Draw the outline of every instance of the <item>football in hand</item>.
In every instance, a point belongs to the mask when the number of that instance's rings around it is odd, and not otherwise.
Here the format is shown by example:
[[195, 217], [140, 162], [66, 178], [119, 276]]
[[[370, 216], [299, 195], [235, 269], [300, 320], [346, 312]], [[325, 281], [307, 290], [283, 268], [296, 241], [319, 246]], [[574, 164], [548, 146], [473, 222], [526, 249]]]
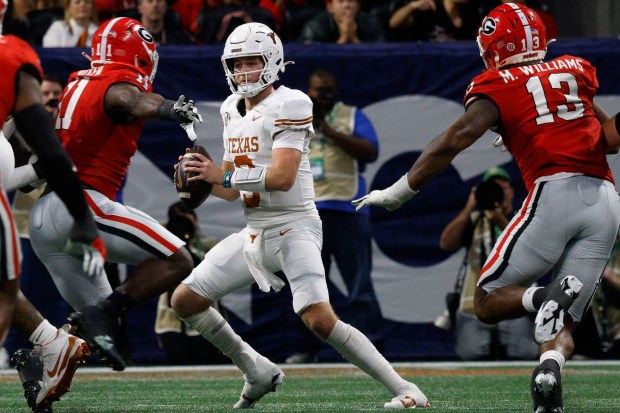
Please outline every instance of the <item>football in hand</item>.
[[195, 153], [199, 153], [210, 159], [212, 159], [204, 147], [200, 145], [194, 145], [189, 152], [186, 153], [179, 162], [174, 174], [174, 180], [177, 192], [179, 197], [186, 206], [192, 209], [199, 207], [207, 198], [211, 192], [213, 185], [203, 180], [192, 181], [188, 181], [188, 178], [197, 174], [194, 172], [187, 172], [185, 169], [187, 161], [199, 160], [191, 154]]

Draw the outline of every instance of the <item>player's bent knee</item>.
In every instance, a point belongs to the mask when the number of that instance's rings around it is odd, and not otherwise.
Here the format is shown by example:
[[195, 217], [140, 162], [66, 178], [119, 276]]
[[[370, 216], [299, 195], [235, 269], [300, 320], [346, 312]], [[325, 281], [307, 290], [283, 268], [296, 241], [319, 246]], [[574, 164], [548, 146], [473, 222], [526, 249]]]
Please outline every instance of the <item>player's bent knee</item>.
[[335, 324], [338, 320], [329, 303], [319, 303], [308, 306], [300, 315], [302, 320], [309, 329], [323, 340], [327, 338], [331, 332]]
[[180, 284], [175, 290], [171, 298], [171, 305], [172, 307], [180, 318], [184, 319], [200, 312], [207, 310], [213, 303], [208, 299], [197, 294], [191, 290], [184, 284]]
[[193, 260], [190, 254], [188, 249], [186, 247], [182, 247], [174, 253], [167, 258], [172, 261], [175, 268], [180, 277], [183, 277], [183, 279], [190, 274], [194, 267], [193, 264]]

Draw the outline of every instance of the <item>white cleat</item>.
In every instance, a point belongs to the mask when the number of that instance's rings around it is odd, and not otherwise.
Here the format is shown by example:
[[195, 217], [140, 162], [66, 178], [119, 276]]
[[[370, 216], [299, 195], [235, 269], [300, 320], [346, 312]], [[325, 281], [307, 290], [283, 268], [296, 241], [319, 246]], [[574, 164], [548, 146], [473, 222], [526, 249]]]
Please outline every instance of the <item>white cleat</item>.
[[263, 356], [259, 356], [256, 360], [256, 365], [254, 371], [244, 374], [245, 383], [239, 400], [232, 407], [238, 409], [253, 408], [256, 403], [265, 395], [271, 392], [275, 392], [278, 386], [282, 384], [285, 376], [282, 370], [276, 365]]
[[413, 387], [407, 391], [401, 394], [394, 397], [388, 402], [384, 404], [384, 409], [404, 409], [427, 408], [431, 406], [427, 398], [415, 384]]
[[535, 325], [534, 338], [537, 344], [541, 344], [555, 339], [564, 326], [564, 319], [566, 312], [578, 296], [583, 286], [582, 282], [578, 280], [575, 276], [570, 275], [563, 278], [559, 283], [555, 285], [538, 312], [535, 321]]
[[70, 326], [66, 325], [59, 329], [56, 338], [49, 343], [41, 347], [41, 357], [43, 365], [43, 372], [40, 384], [41, 388], [37, 395], [36, 402], [36, 406], [46, 406], [59, 399], [63, 395], [70, 390], [71, 382], [75, 372], [79, 365], [83, 363], [85, 358], [90, 355], [90, 351], [85, 341], [68, 333]]
[[564, 327], [564, 317], [565, 313], [558, 303], [552, 300], [544, 303], [538, 312], [535, 321], [535, 325], [534, 338], [536, 343], [541, 344], [545, 343], [554, 339], [562, 328]]

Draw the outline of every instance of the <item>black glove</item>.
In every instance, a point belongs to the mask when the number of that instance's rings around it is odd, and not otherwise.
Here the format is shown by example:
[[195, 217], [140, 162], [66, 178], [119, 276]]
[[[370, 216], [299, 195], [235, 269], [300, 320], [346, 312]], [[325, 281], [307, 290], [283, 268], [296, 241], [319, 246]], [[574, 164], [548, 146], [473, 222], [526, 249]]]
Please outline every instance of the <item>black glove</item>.
[[175, 103], [169, 100], [164, 101], [158, 108], [157, 112], [160, 119], [167, 120], [173, 120], [179, 122], [180, 126], [184, 129], [191, 141], [195, 141], [197, 137], [194, 128], [194, 123], [197, 122], [202, 123], [202, 118], [194, 104], [193, 100], [186, 100], [184, 95], [181, 95]]

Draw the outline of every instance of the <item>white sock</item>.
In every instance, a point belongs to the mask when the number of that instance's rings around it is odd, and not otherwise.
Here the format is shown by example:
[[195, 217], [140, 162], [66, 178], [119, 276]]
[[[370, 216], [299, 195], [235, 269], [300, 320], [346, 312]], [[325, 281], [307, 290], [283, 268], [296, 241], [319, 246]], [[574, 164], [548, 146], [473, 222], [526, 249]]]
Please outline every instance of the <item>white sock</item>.
[[55, 339], [58, 333], [58, 329], [49, 323], [48, 320], [43, 320], [37, 327], [28, 339], [34, 345], [40, 345], [42, 346], [47, 344]]
[[536, 312], [538, 311], [535, 307], [532, 300], [533, 300], [533, 296], [535, 292], [539, 289], [544, 287], [529, 287], [524, 293], [522, 299], [522, 304], [525, 310], [529, 312]]
[[358, 330], [350, 325], [338, 320], [335, 325], [332, 331], [325, 341], [333, 347], [347, 360], [384, 385], [394, 397], [404, 392], [413, 385], [400, 377], [389, 363], [378, 351], [370, 341]]
[[212, 308], [210, 308], [203, 312], [198, 313], [186, 318], [185, 321], [224, 354], [229, 357], [238, 368], [244, 373], [253, 368], [259, 355], [251, 346], [242, 340], [240, 336], [236, 334], [220, 313]]
[[559, 365], [560, 369], [561, 372], [565, 364], [565, 358], [561, 353], [556, 350], [550, 350], [545, 352], [540, 356], [540, 363], [541, 363], [546, 360], [549, 359], [555, 360]]

